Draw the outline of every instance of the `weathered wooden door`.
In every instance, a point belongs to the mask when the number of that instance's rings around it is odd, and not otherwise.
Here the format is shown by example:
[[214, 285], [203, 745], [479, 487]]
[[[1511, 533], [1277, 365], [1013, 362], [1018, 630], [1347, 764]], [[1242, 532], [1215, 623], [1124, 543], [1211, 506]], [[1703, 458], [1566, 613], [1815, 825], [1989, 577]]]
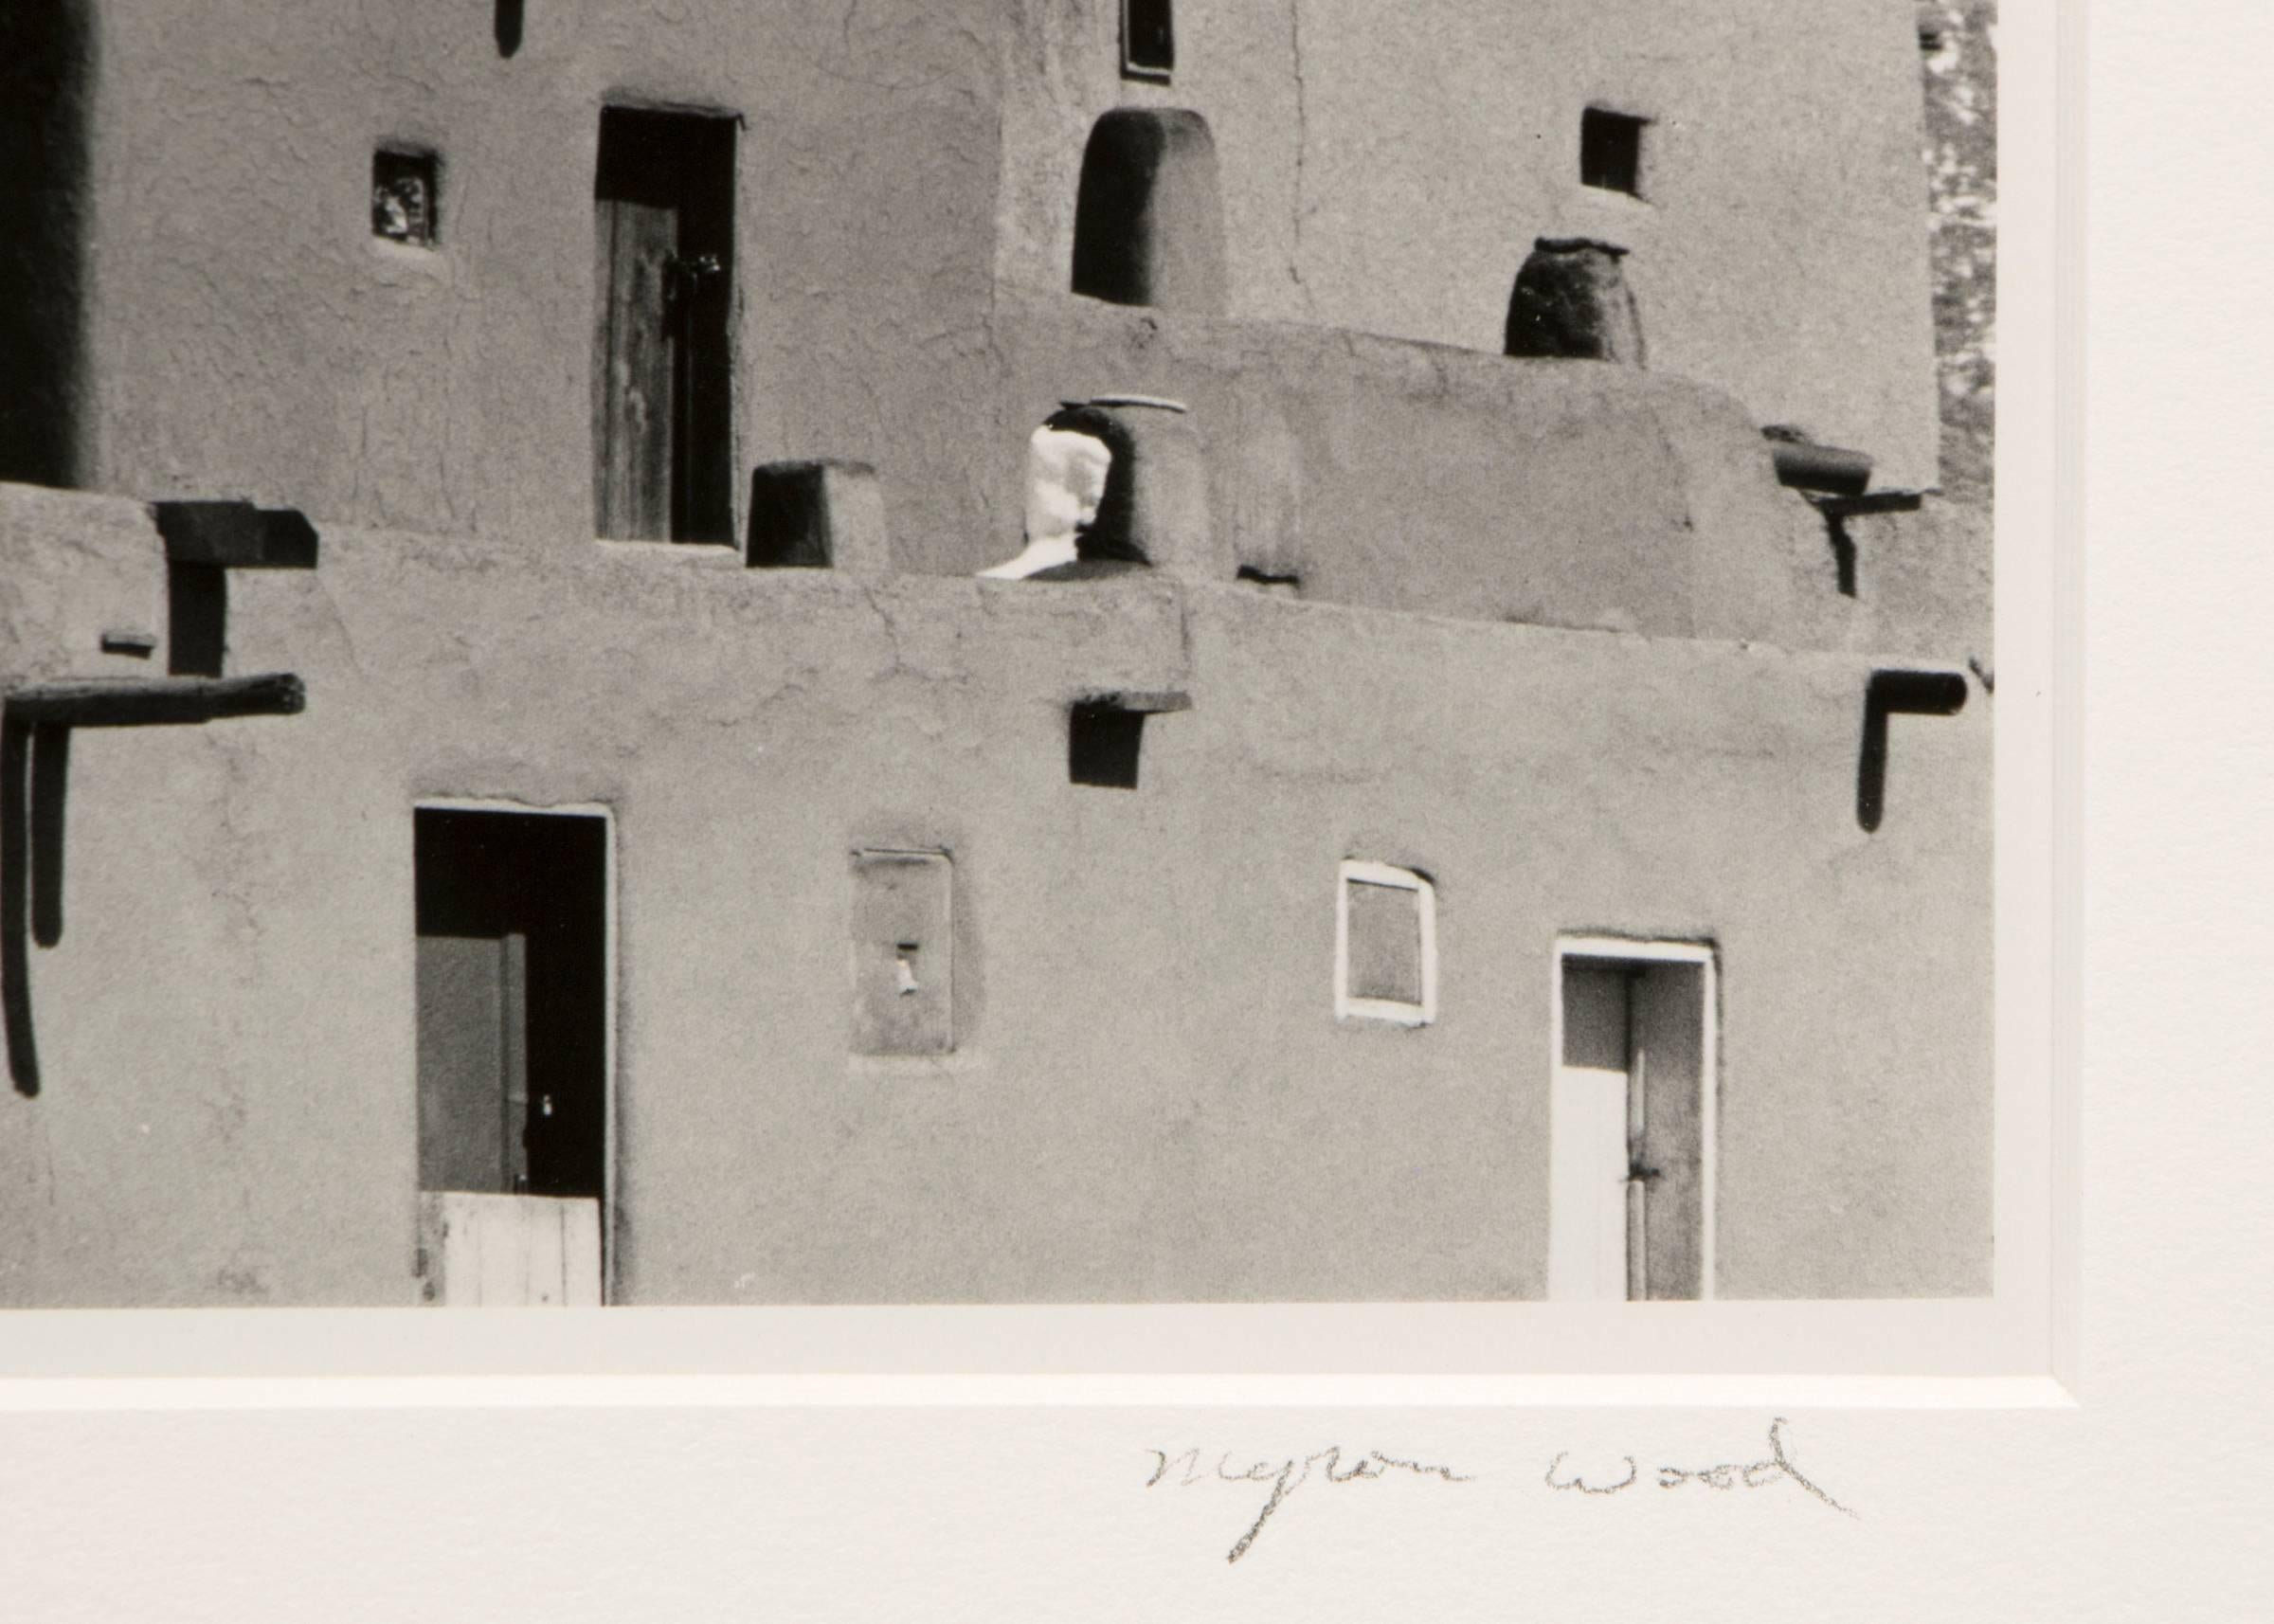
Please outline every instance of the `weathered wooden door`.
[[595, 194], [595, 306], [593, 386], [596, 531], [605, 538], [725, 542], [732, 540], [730, 327], [733, 246], [731, 224], [733, 122], [720, 117], [612, 108], [604, 111]]
[[419, 1125], [422, 1189], [513, 1192], [528, 1188], [527, 936], [517, 931], [496, 936], [420, 935], [417, 947]]
[[596, 335], [594, 420], [597, 528], [600, 535], [621, 539], [659, 539], [668, 537], [672, 476], [672, 347], [665, 327], [665, 286], [677, 238], [676, 214], [670, 209], [621, 199], [600, 201], [596, 274], [602, 293]]

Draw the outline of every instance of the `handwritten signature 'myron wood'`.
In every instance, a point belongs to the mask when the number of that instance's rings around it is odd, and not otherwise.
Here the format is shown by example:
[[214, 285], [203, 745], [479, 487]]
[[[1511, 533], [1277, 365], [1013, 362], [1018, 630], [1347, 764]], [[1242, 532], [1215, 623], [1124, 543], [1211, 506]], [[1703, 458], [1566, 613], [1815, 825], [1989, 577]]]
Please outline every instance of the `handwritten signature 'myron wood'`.
[[1369, 1452], [1345, 1470], [1340, 1447], [1330, 1447], [1305, 1456], [1277, 1462], [1263, 1460], [1236, 1471], [1229, 1453], [1219, 1457], [1212, 1472], [1202, 1468], [1197, 1447], [1172, 1458], [1165, 1451], [1154, 1450], [1158, 1465], [1145, 1487], [1151, 1489], [1169, 1477], [1173, 1468], [1182, 1468], [1179, 1487], [1208, 1481], [1272, 1484], [1270, 1494], [1253, 1523], [1228, 1551], [1227, 1562], [1236, 1562], [1249, 1551], [1266, 1523], [1297, 1488], [1308, 1480], [1315, 1466], [1326, 1482], [1339, 1485], [1381, 1478], [1394, 1472], [1438, 1479], [1448, 1483], [1466, 1483], [1473, 1480], [1446, 1467]]
[[[1782, 1416], [1771, 1421], [1768, 1434], [1771, 1457], [1748, 1463], [1725, 1463], [1692, 1470], [1664, 1465], [1656, 1469], [1656, 1481], [1662, 1489], [1676, 1489], [1694, 1482], [1718, 1489], [1766, 1488], [1787, 1479], [1825, 1505], [1851, 1518], [1859, 1515], [1805, 1475], [1793, 1463], [1780, 1432], [1789, 1422]], [[1612, 1495], [1634, 1487], [1642, 1475], [1633, 1455], [1624, 1456], [1625, 1476], [1593, 1484], [1576, 1472], [1563, 1473], [1568, 1452], [1558, 1453], [1549, 1464], [1544, 1480], [1549, 1488], [1595, 1495]]]

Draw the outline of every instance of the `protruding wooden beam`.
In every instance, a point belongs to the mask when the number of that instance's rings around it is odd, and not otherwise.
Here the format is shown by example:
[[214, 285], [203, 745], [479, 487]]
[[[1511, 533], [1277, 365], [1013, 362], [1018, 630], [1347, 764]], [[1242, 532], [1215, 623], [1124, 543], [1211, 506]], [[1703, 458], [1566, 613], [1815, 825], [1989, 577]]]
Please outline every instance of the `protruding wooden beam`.
[[196, 724], [227, 717], [297, 714], [306, 707], [302, 679], [287, 672], [229, 678], [175, 678], [68, 680], [27, 686], [6, 694], [5, 710], [8, 720], [36, 726], [90, 727]]
[[1192, 709], [1192, 701], [1188, 693], [1182, 691], [1156, 691], [1093, 690], [1080, 695], [1075, 702], [1089, 707], [1148, 714], [1178, 713]]
[[1780, 483], [1790, 487], [1851, 497], [1862, 496], [1868, 489], [1874, 460], [1867, 453], [1790, 437], [1773, 430], [1768, 434], [1775, 469]]
[[154, 502], [153, 513], [171, 563], [212, 566], [225, 568], [313, 568], [317, 561], [317, 534], [310, 521], [296, 509], [262, 509], [244, 500], [183, 500]]

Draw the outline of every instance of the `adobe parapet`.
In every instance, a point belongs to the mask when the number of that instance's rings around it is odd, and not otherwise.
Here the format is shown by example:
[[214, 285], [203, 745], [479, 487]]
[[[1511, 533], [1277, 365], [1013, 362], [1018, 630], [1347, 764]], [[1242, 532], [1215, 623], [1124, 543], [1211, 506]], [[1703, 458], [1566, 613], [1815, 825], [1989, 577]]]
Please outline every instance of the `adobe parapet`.
[[[1060, 295], [1004, 295], [991, 330], [1007, 375], [980, 535], [1015, 535], [1022, 433], [1059, 399], [1129, 388], [1185, 401], [1206, 450], [1213, 512], [1246, 571], [1298, 584], [1304, 598], [1471, 619], [1820, 646], [1850, 646], [1857, 604], [1846, 599], [1824, 516], [1778, 481], [1770, 445], [1741, 406], [1721, 390], [1685, 379], [1601, 362], [1514, 359], [1442, 346], [1311, 327], [1128, 308]], [[1966, 642], [1975, 633], [1942, 603], [1899, 608], [1911, 637]]]

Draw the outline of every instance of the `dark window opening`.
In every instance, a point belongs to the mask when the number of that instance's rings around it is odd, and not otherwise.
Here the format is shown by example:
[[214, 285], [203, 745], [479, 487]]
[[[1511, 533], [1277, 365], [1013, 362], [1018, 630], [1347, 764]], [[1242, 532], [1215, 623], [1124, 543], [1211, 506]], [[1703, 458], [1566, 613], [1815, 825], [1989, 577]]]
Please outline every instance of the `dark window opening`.
[[833, 460], [760, 463], [751, 473], [745, 562], [751, 568], [882, 568], [890, 557], [883, 493], [873, 465]]
[[1133, 789], [1138, 786], [1141, 746], [1146, 713], [1105, 701], [1082, 701], [1072, 706], [1069, 715], [1069, 781], [1078, 785]]
[[420, 808], [415, 813], [419, 1164], [422, 1190], [598, 1198], [605, 1186], [606, 1039], [606, 823], [598, 816]]
[[1171, 77], [1175, 64], [1172, 0], [1123, 0], [1123, 71], [1126, 77], [1165, 81]]
[[432, 153], [381, 150], [374, 154], [371, 205], [371, 233], [386, 240], [415, 246], [433, 246], [439, 236], [437, 159]]
[[1582, 114], [1580, 165], [1583, 185], [1640, 196], [1643, 132], [1648, 120], [1597, 108], [1588, 108]]
[[525, 27], [524, 0], [496, 0], [494, 15], [494, 39], [500, 57], [510, 58], [517, 53], [522, 45]]
[[593, 381], [596, 532], [604, 538], [733, 542], [730, 334], [733, 283], [732, 219], [735, 121], [726, 117], [608, 107], [603, 111], [595, 191], [596, 275]]
[[1954, 673], [1889, 670], [1873, 673], [1868, 685], [1865, 720], [1859, 756], [1856, 811], [1858, 825], [1867, 832], [1877, 832], [1883, 821], [1886, 803], [1889, 715], [1898, 714], [1946, 716], [1958, 713], [1967, 701], [1967, 679]]

